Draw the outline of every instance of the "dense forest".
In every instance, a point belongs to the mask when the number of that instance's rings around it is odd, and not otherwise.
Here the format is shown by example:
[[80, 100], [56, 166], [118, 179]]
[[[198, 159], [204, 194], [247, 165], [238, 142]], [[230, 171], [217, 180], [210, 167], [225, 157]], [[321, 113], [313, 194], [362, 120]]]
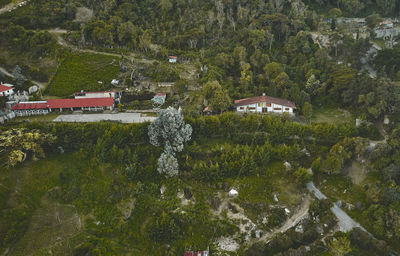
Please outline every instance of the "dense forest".
[[[66, 51], [59, 48], [47, 29], [58, 27], [70, 30], [65, 37], [67, 41], [79, 47], [95, 47], [139, 52], [151, 58], [163, 60], [170, 54], [177, 54], [181, 60], [195, 62], [202, 82], [218, 81], [232, 99], [263, 94], [291, 99], [298, 105], [300, 114], [305, 101], [314, 104], [331, 104], [355, 110], [362, 118], [381, 119], [385, 113], [398, 113], [400, 99], [391, 95], [399, 95], [399, 86], [386, 78], [397, 80], [399, 64], [395, 57], [398, 51], [397, 47], [379, 52], [375, 60], [370, 60], [379, 72], [377, 78], [372, 78], [365, 72], [361, 61], [371, 47], [371, 39], [354, 38], [341, 27], [336, 25], [336, 20], [343, 16], [367, 17], [367, 24], [375, 24], [385, 16], [393, 16], [399, 13], [400, 4], [393, 0], [361, 1], [356, 0], [342, 1], [196, 1], [176, 1], [164, 0], [159, 2], [149, 1], [55, 1], [35, 0], [28, 5], [0, 17], [0, 23], [7, 27], [2, 36], [2, 45], [15, 55], [23, 54], [30, 58], [62, 59]], [[30, 62], [22, 69], [33, 78], [44, 80], [49, 79], [54, 72], [54, 65], [40, 68], [40, 64], [33, 67]], [[328, 26], [330, 45], [321, 48], [312, 38], [312, 32], [321, 30], [324, 26]], [[82, 8], [93, 13], [90, 20], [82, 23], [77, 16]], [[179, 81], [179, 74], [169, 74], [166, 69], [160, 76]], [[14, 63], [4, 55], [0, 60], [11, 67]], [[153, 77], [157, 80], [159, 75], [154, 72]]]

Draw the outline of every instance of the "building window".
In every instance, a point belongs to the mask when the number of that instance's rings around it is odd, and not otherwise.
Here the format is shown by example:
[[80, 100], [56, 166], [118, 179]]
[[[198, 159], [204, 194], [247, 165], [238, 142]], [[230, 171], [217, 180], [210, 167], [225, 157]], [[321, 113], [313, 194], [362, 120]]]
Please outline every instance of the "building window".
[[263, 103], [261, 102], [262, 103], [258, 103], [258, 107], [263, 107]]
[[283, 110], [280, 108], [274, 108], [274, 110]]
[[249, 110], [255, 110], [257, 108], [253, 107], [248, 107]]
[[271, 103], [267, 103], [267, 107], [271, 107]]
[[286, 112], [287, 111], [291, 110], [289, 108], [285, 108]]

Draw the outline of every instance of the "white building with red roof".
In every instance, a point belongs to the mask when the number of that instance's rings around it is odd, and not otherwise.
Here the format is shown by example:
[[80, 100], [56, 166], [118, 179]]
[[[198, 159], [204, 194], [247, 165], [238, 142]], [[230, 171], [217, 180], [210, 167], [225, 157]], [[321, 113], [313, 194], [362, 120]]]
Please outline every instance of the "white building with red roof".
[[172, 63], [176, 63], [177, 61], [177, 56], [169, 56], [169, 62]]
[[112, 110], [114, 106], [114, 99], [109, 97], [107, 98], [95, 98], [73, 99], [50, 99], [46, 101], [35, 101], [21, 102], [12, 106], [11, 110], [16, 113], [17, 116], [25, 116], [42, 114], [46, 114], [50, 112], [74, 111], [78, 110], [87, 111], [93, 111]]
[[255, 97], [236, 100], [234, 102], [237, 112], [244, 113], [248, 112], [249, 113], [281, 113], [279, 114], [286, 113], [293, 114], [296, 107], [294, 103], [288, 100], [267, 96], [264, 93], [263, 96], [259, 96]]
[[0, 96], [9, 96], [14, 94], [14, 87], [12, 85], [0, 84]]

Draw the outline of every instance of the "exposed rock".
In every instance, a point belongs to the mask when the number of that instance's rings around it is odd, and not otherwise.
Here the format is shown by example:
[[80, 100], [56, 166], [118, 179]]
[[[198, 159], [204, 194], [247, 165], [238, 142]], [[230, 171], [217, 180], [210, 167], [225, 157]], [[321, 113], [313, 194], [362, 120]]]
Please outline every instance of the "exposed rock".
[[231, 189], [228, 194], [229, 194], [230, 197], [233, 197], [238, 196], [238, 191], [234, 189]]
[[291, 166], [292, 167], [290, 163], [286, 161], [287, 162], [284, 162], [285, 169], [288, 171], [291, 170]]

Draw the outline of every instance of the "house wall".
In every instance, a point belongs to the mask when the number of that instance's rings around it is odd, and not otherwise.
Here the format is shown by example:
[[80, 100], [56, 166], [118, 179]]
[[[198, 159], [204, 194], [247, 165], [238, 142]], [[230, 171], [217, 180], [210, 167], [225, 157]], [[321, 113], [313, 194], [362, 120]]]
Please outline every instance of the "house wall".
[[17, 115], [15, 116], [23, 116], [40, 115], [45, 115], [49, 113], [49, 110], [47, 109], [35, 109], [31, 110], [17, 110], [13, 112]]
[[286, 113], [293, 114], [293, 109], [292, 107], [284, 106], [277, 104], [273, 103], [269, 106], [268, 107], [266, 102], [261, 102], [263, 103], [258, 103], [240, 106], [236, 107], [237, 112], [242, 112], [242, 113], [246, 112], [255, 113], [262, 113], [262, 109], [267, 107], [267, 113]]
[[87, 93], [84, 95], [75, 95], [75, 99], [92, 98], [106, 98], [111, 97], [115, 99], [115, 98], [119, 98], [120, 96], [118, 92], [99, 92], [97, 93]]
[[13, 89], [9, 89], [11, 90], [4, 91], [0, 93], [0, 96], [7, 96], [15, 94], [14, 93]]

